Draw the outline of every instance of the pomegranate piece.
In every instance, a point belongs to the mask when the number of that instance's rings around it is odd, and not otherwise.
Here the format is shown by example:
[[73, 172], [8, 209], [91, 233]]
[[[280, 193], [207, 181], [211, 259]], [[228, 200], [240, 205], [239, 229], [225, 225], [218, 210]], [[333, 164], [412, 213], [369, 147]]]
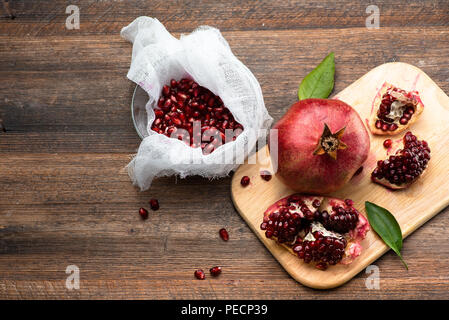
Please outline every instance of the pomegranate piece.
[[[164, 85], [161, 91], [161, 94], [154, 111], [156, 117], [151, 126], [153, 131], [171, 138], [181, 140], [193, 148], [201, 148], [204, 154], [209, 154], [221, 145], [234, 140], [240, 135], [244, 128], [234, 117], [228, 108], [225, 107], [222, 100], [208, 89], [198, 85], [194, 80], [184, 78], [178, 81], [172, 79], [169, 85]], [[227, 135], [225, 131], [232, 132], [232, 135]]]
[[260, 173], [261, 178], [265, 180], [266, 181], [270, 181], [272, 177], [272, 175], [270, 171], [266, 170], [262, 170]]
[[420, 177], [426, 169], [430, 158], [430, 149], [427, 142], [423, 140], [418, 140], [416, 136], [409, 131], [403, 136], [403, 149], [398, 149], [395, 154], [390, 156], [385, 160], [380, 160], [377, 162], [377, 166], [372, 173], [371, 176], [372, 181], [392, 189], [401, 189], [406, 188]]
[[250, 178], [247, 176], [243, 176], [241, 179], [241, 185], [244, 187], [248, 186], [250, 182]]
[[390, 139], [386, 139], [383, 143], [384, 148], [388, 149], [389, 148], [392, 146], [392, 140]]
[[200, 280], [204, 280], [205, 278], [205, 274], [203, 270], [201, 269], [199, 269], [195, 271], [194, 274], [195, 277]]
[[147, 219], [149, 214], [148, 210], [147, 210], [144, 208], [140, 208], [139, 210], [139, 214], [143, 220]]
[[159, 203], [157, 199], [151, 199], [149, 202], [150, 206], [153, 211], [155, 211], [159, 209]]
[[223, 228], [219, 230], [219, 234], [222, 239], [222, 240], [227, 241], [229, 240], [229, 235], [226, 229], [224, 228]]
[[380, 90], [373, 103], [374, 109], [370, 119], [370, 129], [373, 134], [382, 135], [393, 135], [404, 131], [419, 118], [423, 110], [424, 106], [417, 91], [408, 92], [386, 82], [385, 82]]
[[354, 202], [349, 199], [344, 200], [315, 196], [309, 196], [298, 194], [294, 194], [278, 201], [269, 207], [264, 213], [264, 217], [260, 227], [264, 232], [266, 237], [273, 240], [282, 245], [305, 262], [314, 264], [319, 270], [326, 270], [329, 265], [334, 265], [338, 263], [345, 264], [351, 263], [361, 252], [362, 248], [360, 242], [365, 238], [369, 228], [368, 220], [354, 208]]
[[210, 269], [210, 274], [215, 277], [219, 276], [220, 275], [222, 271], [221, 267], [217, 266], [214, 267]]
[[[327, 194], [338, 190], [350, 180], [368, 157], [370, 146], [369, 134], [363, 122], [357, 112], [349, 105], [339, 100], [323, 99], [304, 99], [292, 105], [285, 115], [276, 123], [273, 129], [277, 129], [277, 145], [278, 155], [270, 153], [273, 163], [277, 160], [278, 168], [276, 175], [285, 185], [298, 192], [314, 194]], [[273, 151], [272, 141], [276, 141], [275, 136], [269, 139], [269, 148]], [[271, 130], [269, 134], [274, 134], [275, 130]]]

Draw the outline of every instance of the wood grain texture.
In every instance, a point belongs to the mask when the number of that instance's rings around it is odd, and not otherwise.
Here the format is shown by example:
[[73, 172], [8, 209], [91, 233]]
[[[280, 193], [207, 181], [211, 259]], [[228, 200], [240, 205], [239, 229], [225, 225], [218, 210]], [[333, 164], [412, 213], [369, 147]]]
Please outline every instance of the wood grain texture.
[[[181, 180], [173, 178], [158, 179], [148, 192], [141, 193], [134, 189], [122, 169], [136, 150], [140, 141], [132, 126], [130, 104], [134, 85], [125, 78], [131, 55], [131, 45], [119, 37], [118, 31], [139, 15], [155, 16], [174, 33], [189, 32], [201, 24], [210, 24], [221, 29], [237, 57], [251, 69], [260, 82], [269, 113], [278, 120], [296, 98], [297, 87], [302, 78], [332, 49], [336, 54], [336, 93], [374, 67], [389, 61], [409, 62], [423, 69], [445, 92], [449, 92], [448, 46], [449, 32], [449, 6], [447, 1], [376, 1], [381, 10], [381, 29], [368, 31], [364, 26], [366, 7], [371, 1], [191, 1], [69, 1], [80, 6], [81, 25], [79, 30], [65, 30], [65, 9], [69, 2], [61, 0], [9, 0], [16, 19], [12, 20], [0, 4], [0, 117], [7, 132], [0, 132], [0, 298], [44, 299], [67, 298], [194, 298], [307, 299], [364, 298], [368, 299], [449, 298], [449, 243], [440, 240], [447, 234], [449, 219], [446, 209], [405, 240], [403, 252], [411, 270], [405, 272], [395, 256], [389, 252], [375, 262], [380, 271], [380, 290], [368, 290], [365, 285], [368, 274], [362, 272], [344, 286], [328, 291], [317, 291], [302, 286], [291, 278], [258, 240], [234, 209], [230, 197], [230, 178], [210, 181], [196, 177]], [[80, 266], [81, 290], [68, 291], [65, 287], [65, 269], [70, 263]], [[193, 278], [194, 268], [207, 268], [220, 264], [224, 270], [220, 278], [198, 281]], [[158, 198], [162, 207], [145, 222], [139, 220], [137, 211], [151, 197]], [[218, 229], [228, 227], [231, 239], [226, 244], [218, 238]]]
[[[364, 201], [370, 201], [389, 209], [397, 219], [405, 238], [428, 220], [437, 214], [449, 204], [449, 185], [445, 183], [448, 176], [449, 159], [445, 158], [449, 152], [449, 127], [444, 125], [449, 122], [449, 97], [421, 70], [408, 64], [400, 63], [388, 63], [375, 68], [334, 97], [354, 107], [366, 124], [374, 111], [373, 102], [383, 84], [386, 82], [408, 91], [419, 91], [426, 113], [414, 124], [409, 129], [421, 139], [426, 140], [433, 151], [430, 166], [419, 180], [405, 190], [393, 192], [371, 182], [370, 175], [376, 166], [377, 160], [384, 159], [403, 146], [402, 139], [403, 133], [393, 137], [394, 145], [388, 153], [383, 146], [384, 136], [370, 135], [371, 146], [368, 158], [363, 165], [363, 171], [340, 190], [329, 195], [341, 199], [351, 198], [355, 203], [355, 207], [366, 216]], [[363, 252], [354, 262], [348, 265], [339, 265], [331, 267], [324, 272], [309, 264], [305, 264], [283, 247], [268, 239], [260, 228], [264, 211], [278, 200], [295, 192], [275, 177], [267, 183], [259, 177], [261, 171], [267, 169], [274, 173], [267, 146], [248, 160], [248, 164], [239, 167], [232, 180], [232, 198], [237, 210], [259, 238], [292, 277], [311, 288], [324, 289], [334, 288], [341, 285], [366, 268], [389, 249], [381, 239], [373, 232], [369, 232], [362, 242]], [[242, 188], [240, 181], [242, 176], [249, 176], [252, 181], [248, 187]]]

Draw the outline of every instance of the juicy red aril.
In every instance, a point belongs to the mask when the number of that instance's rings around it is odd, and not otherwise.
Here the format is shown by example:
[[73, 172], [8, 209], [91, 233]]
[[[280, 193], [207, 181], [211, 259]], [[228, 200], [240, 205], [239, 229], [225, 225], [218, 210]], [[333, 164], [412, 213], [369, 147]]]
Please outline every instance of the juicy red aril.
[[266, 181], [270, 181], [272, 177], [272, 176], [271, 172], [267, 170], [264, 170], [260, 172], [260, 174], [261, 178], [265, 180]]
[[391, 139], [387, 139], [383, 142], [383, 146], [387, 149], [391, 147], [392, 145], [392, 141]]
[[333, 212], [332, 214], [329, 214], [325, 211], [321, 212], [321, 217], [318, 219], [323, 225], [326, 229], [340, 233], [345, 233], [355, 228], [357, 224], [358, 220], [358, 214], [352, 206], [353, 204], [352, 200], [347, 199], [345, 202], [350, 207], [346, 208], [336, 206], [332, 208]]
[[430, 149], [426, 141], [420, 141], [411, 132], [407, 132], [403, 138], [404, 148], [397, 151], [395, 155], [391, 155], [388, 159], [378, 161], [377, 166], [372, 173], [372, 180], [376, 182], [379, 180], [384, 179], [390, 183], [398, 186], [405, 184], [410, 183], [420, 176], [427, 166], [428, 162], [430, 159]]
[[359, 175], [363, 170], [363, 166], [362, 166], [358, 169], [357, 170], [354, 174], [354, 176]]
[[148, 212], [145, 208], [140, 208], [139, 211], [139, 215], [140, 215], [143, 220], [144, 218], [144, 220], [148, 218], [149, 213]]
[[314, 241], [303, 240], [299, 237], [292, 249], [297, 254], [299, 258], [304, 260], [305, 263], [317, 262], [316, 267], [321, 270], [325, 270], [328, 265], [334, 265], [341, 261], [344, 255], [344, 250], [347, 243], [344, 238], [338, 238], [330, 236], [324, 236], [321, 232], [317, 231], [313, 233]]
[[205, 278], [205, 274], [203, 270], [201, 269], [199, 269], [195, 271], [194, 274], [195, 277], [200, 280], [204, 280]]
[[215, 277], [216, 277], [221, 274], [222, 269], [220, 268], [222, 267], [216, 266], [210, 269], [210, 274]]
[[[154, 110], [156, 118], [152, 124], [151, 129], [156, 132], [185, 142], [190, 146], [194, 148], [201, 147], [203, 154], [208, 154], [212, 152], [221, 145], [226, 143], [230, 140], [234, 141], [242, 131], [243, 127], [240, 123], [236, 121], [229, 109], [225, 107], [222, 100], [208, 89], [198, 85], [195, 81], [185, 78], [178, 81], [172, 79], [169, 85], [164, 85], [161, 91], [161, 96], [158, 101], [157, 106]], [[201, 122], [198, 129], [199, 137], [193, 136], [195, 131], [193, 123], [197, 121]], [[233, 134], [227, 139], [225, 130], [232, 130]]]
[[226, 229], [224, 228], [223, 228], [219, 230], [219, 234], [222, 239], [222, 240], [227, 241], [229, 240], [229, 235]]
[[241, 185], [245, 187], [249, 185], [250, 181], [250, 178], [247, 176], [243, 176], [241, 179]]
[[159, 209], [159, 203], [157, 199], [151, 199], [149, 202], [151, 209], [155, 211]]

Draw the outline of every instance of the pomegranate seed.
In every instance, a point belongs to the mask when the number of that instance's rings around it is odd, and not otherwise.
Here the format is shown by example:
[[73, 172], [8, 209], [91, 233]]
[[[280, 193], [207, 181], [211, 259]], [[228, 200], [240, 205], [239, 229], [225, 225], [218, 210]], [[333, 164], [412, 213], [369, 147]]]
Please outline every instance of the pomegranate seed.
[[241, 179], [241, 185], [244, 187], [248, 186], [250, 182], [250, 178], [247, 176], [243, 176]]
[[222, 270], [221, 267], [217, 266], [214, 267], [210, 269], [210, 274], [215, 277], [219, 276], [220, 275]]
[[159, 203], [157, 199], [151, 199], [149, 202], [151, 209], [155, 211], [159, 209]]
[[354, 201], [350, 199], [345, 199], [345, 202], [347, 206], [353, 206], [354, 205]]
[[[151, 129], [156, 132], [174, 138], [185, 141], [190, 147], [201, 147], [204, 155], [214, 151], [220, 145], [227, 142], [224, 138], [226, 129], [234, 129], [238, 128], [243, 130], [243, 126], [236, 122], [230, 110], [224, 106], [222, 100], [206, 88], [199, 86], [195, 81], [187, 79], [182, 79], [179, 81], [172, 79], [169, 85], [163, 85], [161, 92], [161, 96], [158, 101], [157, 105], [159, 109], [155, 109], [156, 120], [153, 123]], [[222, 144], [217, 141], [205, 141], [208, 142], [213, 142], [214, 145], [202, 144], [200, 134], [198, 141], [194, 141], [192, 123], [196, 120], [200, 121], [202, 126], [215, 126], [220, 133], [222, 140]], [[178, 129], [183, 129], [188, 131], [190, 137], [180, 138], [179, 135], [172, 137], [172, 133]]]
[[387, 139], [383, 142], [383, 146], [387, 149], [391, 147], [392, 145], [392, 141], [391, 139]]
[[222, 239], [222, 240], [227, 241], [229, 240], [229, 235], [226, 229], [224, 228], [223, 228], [219, 230], [219, 234]]
[[267, 170], [264, 170], [260, 172], [260, 174], [261, 178], [265, 180], [266, 181], [270, 181], [272, 177], [271, 172]]
[[143, 220], [147, 219], [149, 214], [147, 210], [144, 208], [140, 208], [139, 210], [139, 214]]
[[205, 274], [203, 270], [201, 269], [199, 269], [195, 271], [194, 274], [195, 277], [200, 280], [204, 280], [205, 278]]

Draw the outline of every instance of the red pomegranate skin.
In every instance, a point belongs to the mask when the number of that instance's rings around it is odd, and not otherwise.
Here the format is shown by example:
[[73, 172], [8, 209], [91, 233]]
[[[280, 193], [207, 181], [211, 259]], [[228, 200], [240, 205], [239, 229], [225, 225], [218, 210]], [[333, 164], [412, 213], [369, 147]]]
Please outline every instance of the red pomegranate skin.
[[[358, 113], [350, 106], [342, 101], [330, 99], [306, 99], [293, 104], [284, 116], [277, 122], [273, 128], [278, 130], [278, 166], [276, 175], [282, 182], [297, 192], [320, 194], [326, 194], [336, 191], [346, 184], [367, 159], [370, 147], [369, 135]], [[333, 134], [346, 126], [346, 128], [340, 140], [347, 145], [346, 149], [337, 150], [337, 160], [332, 159], [328, 154], [314, 155], [315, 150], [322, 135], [325, 122]]]

